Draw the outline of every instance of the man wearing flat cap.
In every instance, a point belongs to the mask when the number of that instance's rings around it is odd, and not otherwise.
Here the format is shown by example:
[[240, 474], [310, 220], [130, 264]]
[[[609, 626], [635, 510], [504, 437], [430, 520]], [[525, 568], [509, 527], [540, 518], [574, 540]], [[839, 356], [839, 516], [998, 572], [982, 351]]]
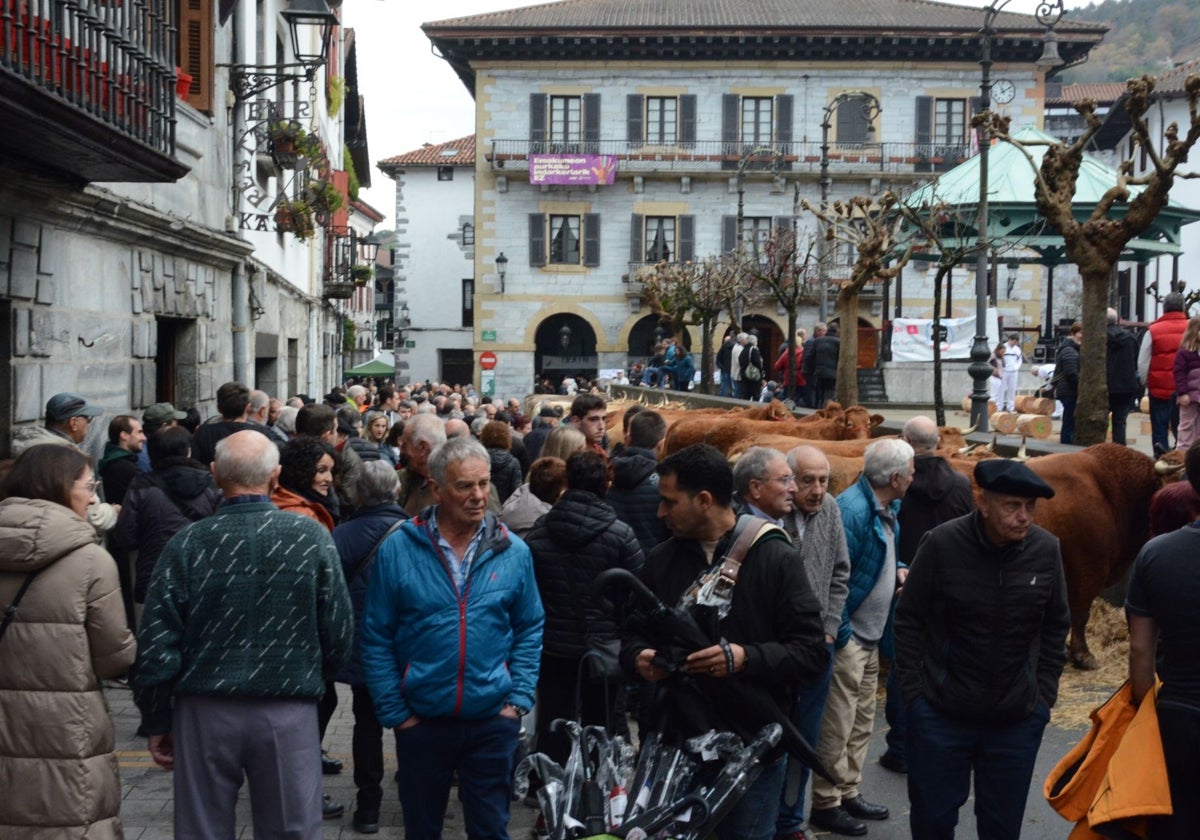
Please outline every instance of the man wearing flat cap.
[[1034, 764], [1065, 662], [1065, 642], [1070, 622], [1058, 539], [1033, 523], [1037, 498], [1053, 498], [1055, 490], [1021, 462], [992, 458], [976, 465], [977, 510], [932, 529], [919, 545], [895, 613], [897, 668], [907, 713], [908, 786], [913, 839], [953, 838], [959, 809], [969, 797], [973, 772], [978, 836], [1000, 840], [1019, 837]]

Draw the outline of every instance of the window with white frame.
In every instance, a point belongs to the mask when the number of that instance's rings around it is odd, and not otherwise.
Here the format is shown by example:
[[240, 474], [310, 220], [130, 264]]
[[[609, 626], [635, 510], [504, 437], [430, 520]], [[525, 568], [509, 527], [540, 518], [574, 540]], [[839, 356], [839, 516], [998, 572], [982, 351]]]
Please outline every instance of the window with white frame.
[[937, 145], [950, 146], [966, 145], [967, 120], [967, 99], [937, 99], [934, 104], [933, 142]]
[[773, 97], [742, 97], [741, 102], [741, 140], [744, 145], [751, 146], [762, 146], [771, 144], [773, 123], [774, 101]]
[[549, 263], [554, 264], [579, 264], [581, 259], [580, 235], [581, 231], [581, 217], [577, 215], [549, 215]]
[[676, 142], [678, 134], [678, 99], [674, 97], [663, 97], [647, 96], [646, 101], [646, 142], [653, 145], [671, 145]]
[[579, 143], [582, 139], [582, 98], [578, 96], [566, 96], [557, 95], [549, 97], [549, 138], [552, 143]]
[[676, 234], [676, 216], [648, 216], [645, 220], [645, 226], [646, 262], [655, 263], [677, 259]]

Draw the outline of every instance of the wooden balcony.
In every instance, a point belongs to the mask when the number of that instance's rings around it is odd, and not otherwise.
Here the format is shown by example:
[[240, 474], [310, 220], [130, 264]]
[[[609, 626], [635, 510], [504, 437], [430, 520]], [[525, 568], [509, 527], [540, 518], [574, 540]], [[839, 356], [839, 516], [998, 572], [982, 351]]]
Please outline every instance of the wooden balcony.
[[12, 164], [72, 181], [172, 182], [187, 174], [188, 168], [175, 159], [175, 71], [169, 0], [0, 0], [0, 121], [8, 128], [0, 136], [0, 150]]

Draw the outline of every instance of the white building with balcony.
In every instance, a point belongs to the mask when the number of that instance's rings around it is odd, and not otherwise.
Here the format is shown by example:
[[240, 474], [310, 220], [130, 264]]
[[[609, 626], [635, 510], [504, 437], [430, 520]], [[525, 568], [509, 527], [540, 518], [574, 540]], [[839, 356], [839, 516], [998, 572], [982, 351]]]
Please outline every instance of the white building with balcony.
[[[47, 398], [60, 391], [76, 391], [113, 414], [140, 410], [161, 400], [211, 414], [217, 386], [233, 378], [282, 396], [303, 392], [319, 395], [338, 379], [343, 361], [342, 281], [355, 257], [350, 233], [347, 156], [368, 179], [365, 122], [357, 86], [355, 41], [323, 0], [275, 0], [261, 4], [139, 0], [98, 4], [77, 0], [26, 0], [0, 24], [0, 113], [9, 129], [0, 138], [0, 452], [5, 452], [16, 428], [40, 421]], [[286, 156], [271, 136], [285, 122], [302, 129], [311, 142], [300, 158]], [[314, 208], [304, 231], [283, 232], [278, 223], [284, 198]], [[300, 25], [293, 40], [288, 16], [307, 10], [328, 25], [329, 42]], [[87, 444], [97, 448], [107, 424], [94, 422]]]
[[[910, 188], [974, 154], [970, 121], [979, 87], [980, 11], [960, 6], [902, 0], [882, 5], [858, 0], [779, 2], [649, 4], [635, 0], [574, 0], [424, 24], [424, 31], [476, 98], [474, 348], [496, 353], [496, 387], [501, 394], [526, 392], [539, 377], [591, 376], [647, 356], [657, 324], [633, 278], [646, 262], [683, 261], [728, 250], [784, 224], [816, 229], [814, 217], [796, 211], [802, 198], [817, 204], [823, 156], [832, 178], [830, 199]], [[996, 104], [1018, 124], [1042, 124], [1045, 74], [1037, 67], [1044, 31], [1032, 16], [1000, 14], [993, 54]], [[876, 365], [879, 337], [894, 299], [907, 316], [927, 312], [932, 293], [922, 276], [908, 276], [901, 289], [875, 288], [859, 312], [860, 366]], [[775, 358], [787, 320], [775, 307], [743, 313], [740, 327], [758, 330], [765, 355]], [[1104, 28], [1067, 20], [1057, 26], [1061, 56], [1073, 61], [1099, 42]], [[856, 99], [828, 112], [830, 104], [851, 90], [877, 98], [883, 112], [870, 121]], [[822, 156], [822, 126], [829, 114], [828, 155]], [[495, 265], [502, 251], [509, 261], [503, 280]], [[965, 311], [974, 307], [970, 292], [960, 300]], [[1031, 292], [1030, 309], [1036, 317], [1040, 299]], [[816, 304], [800, 323], [816, 321]], [[698, 334], [683, 339], [698, 349]], [[964, 268], [964, 285], [975, 285]]]

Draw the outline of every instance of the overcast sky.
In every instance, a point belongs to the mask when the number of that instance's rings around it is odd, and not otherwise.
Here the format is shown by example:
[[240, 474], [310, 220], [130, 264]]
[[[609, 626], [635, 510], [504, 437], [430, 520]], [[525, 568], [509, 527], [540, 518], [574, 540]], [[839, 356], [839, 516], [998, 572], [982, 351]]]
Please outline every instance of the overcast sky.
[[[425, 22], [540, 4], [523, 0], [439, 0], [430, 4], [413, 0], [346, 0], [342, 8], [343, 24], [355, 29], [361, 92], [365, 95], [369, 148], [373, 168], [377, 161], [416, 149], [426, 142], [437, 144], [473, 133], [474, 101], [447, 63], [435, 56], [419, 25]], [[382, 228], [391, 228], [395, 200], [394, 183], [374, 167], [371, 174], [374, 187], [363, 191], [362, 198], [387, 216]], [[1033, 13], [1038, 0], [1011, 0], [1005, 11]], [[949, 0], [960, 5], [975, 6], [982, 11], [987, 3]], [[1068, 9], [1085, 4], [1079, 0], [1066, 0]]]

